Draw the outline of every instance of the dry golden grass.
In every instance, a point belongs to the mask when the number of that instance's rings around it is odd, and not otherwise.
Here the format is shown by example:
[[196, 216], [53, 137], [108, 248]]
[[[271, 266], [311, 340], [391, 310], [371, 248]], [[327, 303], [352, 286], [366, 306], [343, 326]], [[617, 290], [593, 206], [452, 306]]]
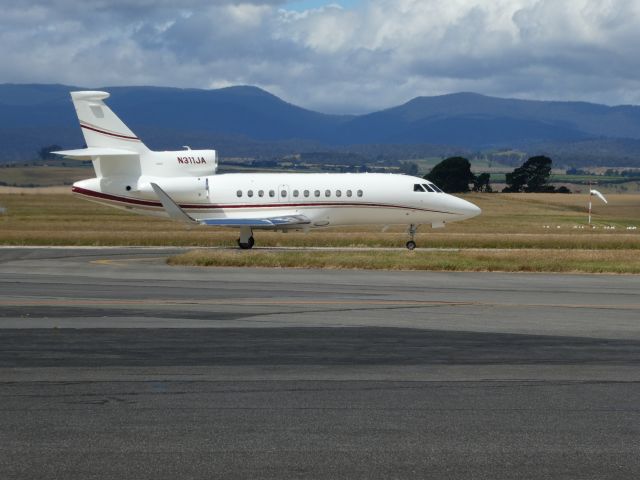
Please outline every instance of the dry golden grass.
[[11, 185], [20, 185], [24, 186], [37, 185], [41, 187], [65, 185], [70, 185], [74, 182], [92, 176], [93, 172], [90, 166], [76, 166], [72, 167], [54, 166], [20, 166], [0, 168], [0, 180], [6, 184]]
[[227, 250], [197, 250], [169, 258], [168, 264], [175, 265], [301, 268], [346, 269], [422, 270], [441, 271], [493, 271], [518, 272], [609, 273], [621, 273], [636, 274], [640, 273], [640, 256], [628, 251], [602, 251], [567, 250], [553, 251], [535, 250], [471, 251], [467, 250], [454, 252], [448, 251], [367, 251], [350, 252], [338, 251], [249, 251]]
[[[482, 215], [460, 224], [454, 224], [447, 227], [452, 233], [466, 226], [476, 232], [492, 233], [498, 230], [505, 233], [539, 233], [544, 225], [559, 226], [570, 229], [574, 225], [585, 225], [587, 221], [587, 211], [588, 195], [579, 194], [468, 194], [465, 198], [479, 205], [483, 210]], [[640, 224], [640, 195], [609, 195], [609, 205], [604, 205], [597, 200], [593, 202], [593, 223], [600, 226], [606, 224], [616, 226], [617, 228]]]
[[69, 186], [59, 186], [38, 187], [28, 188], [22, 187], [0, 186], [0, 195], [31, 195], [54, 194], [58, 194], [71, 195], [71, 191]]
[[[445, 229], [432, 230], [427, 226], [422, 227], [417, 237], [418, 245], [424, 247], [463, 248], [508, 248], [634, 250], [640, 249], [640, 230], [630, 231], [624, 230], [627, 225], [640, 226], [640, 195], [612, 195], [609, 205], [595, 205], [594, 222], [601, 227], [597, 230], [574, 230], [572, 226], [586, 223], [586, 196], [538, 194], [470, 194], [465, 197], [479, 205], [483, 210], [483, 215], [467, 221], [448, 225]], [[6, 207], [6, 213], [0, 216], [0, 244], [9, 245], [161, 245], [184, 246], [235, 246], [238, 231], [200, 227], [188, 230], [181, 224], [168, 220], [140, 216], [79, 199], [67, 194], [0, 194], [0, 206]], [[407, 239], [404, 227], [394, 227], [383, 233], [380, 228], [363, 226], [316, 230], [308, 234], [293, 232], [285, 234], [263, 231], [255, 232], [257, 246], [270, 246], [402, 247]], [[617, 230], [603, 230], [603, 224], [615, 225]], [[544, 224], [554, 228], [543, 229]]]

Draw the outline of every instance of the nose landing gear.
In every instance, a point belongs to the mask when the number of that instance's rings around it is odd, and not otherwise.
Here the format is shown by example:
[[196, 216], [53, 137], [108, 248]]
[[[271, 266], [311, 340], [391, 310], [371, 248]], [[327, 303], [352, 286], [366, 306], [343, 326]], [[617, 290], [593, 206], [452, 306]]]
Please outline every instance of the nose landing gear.
[[414, 240], [417, 229], [417, 225], [413, 224], [412, 223], [409, 227], [408, 232], [410, 236], [410, 240], [406, 242], [406, 248], [411, 251], [415, 249], [416, 248], [416, 244], [415, 240]]

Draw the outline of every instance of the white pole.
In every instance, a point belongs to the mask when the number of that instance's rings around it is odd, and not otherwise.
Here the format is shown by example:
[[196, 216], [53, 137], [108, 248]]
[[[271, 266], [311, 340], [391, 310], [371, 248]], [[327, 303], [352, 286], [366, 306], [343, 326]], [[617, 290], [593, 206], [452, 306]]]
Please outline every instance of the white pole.
[[588, 184], [588, 224], [591, 225], [591, 212], [592, 208], [591, 195], [591, 182], [589, 179]]
[[591, 180], [589, 180], [588, 185], [589, 192], [588, 193], [588, 221], [588, 225], [591, 225], [592, 219], [592, 195], [591, 191], [592, 189], [592, 184]]

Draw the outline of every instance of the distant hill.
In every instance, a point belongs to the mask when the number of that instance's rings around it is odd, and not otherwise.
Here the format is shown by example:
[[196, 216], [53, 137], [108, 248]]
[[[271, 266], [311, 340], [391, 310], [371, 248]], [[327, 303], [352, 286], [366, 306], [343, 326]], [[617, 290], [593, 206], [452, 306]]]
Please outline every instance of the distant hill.
[[579, 140], [591, 137], [640, 138], [640, 107], [634, 106], [611, 107], [581, 102], [556, 102], [504, 99], [469, 93], [459, 93], [434, 97], [418, 97], [400, 106], [356, 118], [349, 125], [365, 126], [374, 124], [394, 127], [388, 134], [396, 143], [434, 138], [440, 143], [453, 143], [472, 147], [501, 146], [515, 142], [520, 144], [541, 141], [564, 140]]
[[[214, 147], [224, 156], [254, 156], [265, 157], [324, 150], [353, 150], [375, 156], [376, 148], [390, 156], [401, 156], [409, 150], [430, 155], [444, 155], [454, 152], [472, 152], [514, 148], [533, 154], [539, 153], [558, 154], [566, 164], [640, 165], [640, 106], [613, 107], [579, 102], [546, 102], [495, 98], [471, 93], [461, 93], [432, 97], [418, 97], [400, 106], [364, 115], [327, 115], [298, 107], [256, 87], [238, 86], [214, 90], [184, 89], [156, 87], [101, 87], [111, 93], [109, 104], [152, 149], [175, 149], [187, 144], [195, 148]], [[44, 145], [57, 144], [67, 148], [81, 147], [83, 141], [68, 93], [82, 88], [62, 85], [26, 85], [0, 84], [0, 162], [29, 159]]]

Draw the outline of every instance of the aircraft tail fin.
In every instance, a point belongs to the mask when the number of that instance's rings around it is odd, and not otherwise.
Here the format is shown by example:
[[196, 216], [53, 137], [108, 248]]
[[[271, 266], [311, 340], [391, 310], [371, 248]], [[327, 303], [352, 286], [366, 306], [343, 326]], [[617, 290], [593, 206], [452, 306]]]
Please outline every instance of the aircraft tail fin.
[[79, 160], [91, 160], [98, 178], [108, 178], [128, 186], [142, 176], [163, 177], [201, 177], [214, 174], [217, 167], [216, 150], [191, 150], [152, 152], [141, 141], [104, 102], [109, 97], [109, 93], [98, 91], [77, 91], [70, 93], [86, 143], [86, 148], [53, 152], [60, 155]]
[[140, 153], [147, 152], [147, 148], [142, 142], [103, 101], [109, 97], [109, 93], [98, 91], [78, 91], [70, 93], [77, 114], [87, 147], [116, 148], [134, 151]]

